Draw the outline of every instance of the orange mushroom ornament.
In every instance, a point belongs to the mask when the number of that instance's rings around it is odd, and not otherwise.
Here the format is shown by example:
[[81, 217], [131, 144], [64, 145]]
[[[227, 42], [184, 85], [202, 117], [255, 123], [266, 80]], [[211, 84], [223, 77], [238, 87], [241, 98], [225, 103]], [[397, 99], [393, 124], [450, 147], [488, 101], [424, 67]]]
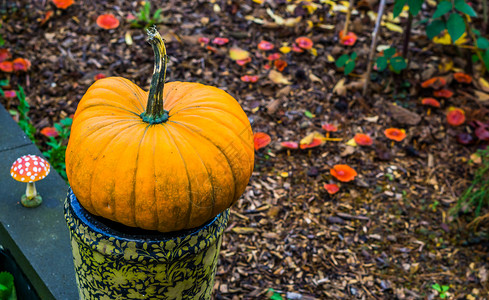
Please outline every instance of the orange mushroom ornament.
[[354, 178], [358, 175], [356, 171], [354, 169], [349, 166], [345, 164], [337, 164], [339, 165], [334, 165], [330, 170], [331, 175], [333, 176], [340, 181], [344, 182], [348, 182], [354, 180]]
[[27, 186], [25, 194], [21, 198], [21, 204], [25, 207], [29, 207], [31, 208], [39, 206], [42, 202], [42, 197], [38, 194], [35, 186], [35, 182], [45, 178], [50, 173], [50, 165], [47, 161], [40, 157], [35, 155], [25, 155], [15, 160], [11, 167], [11, 176], [16, 180], [22, 182], [27, 182]]

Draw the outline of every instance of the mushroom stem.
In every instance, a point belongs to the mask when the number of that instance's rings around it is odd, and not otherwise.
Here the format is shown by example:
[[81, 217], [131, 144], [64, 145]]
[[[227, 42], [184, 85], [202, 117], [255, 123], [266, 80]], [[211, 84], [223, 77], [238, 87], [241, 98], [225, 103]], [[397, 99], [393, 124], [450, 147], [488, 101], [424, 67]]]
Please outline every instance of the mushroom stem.
[[26, 194], [27, 199], [30, 199], [29, 200], [37, 196], [37, 191], [35, 186], [35, 182], [28, 182], [27, 185], [26, 191], [25, 196]]
[[166, 48], [163, 40], [156, 27], [152, 27], [147, 30], [148, 38], [148, 42], [152, 45], [155, 58], [154, 69], [151, 82], [146, 110], [141, 115], [142, 120], [152, 125], [167, 122], [170, 113], [164, 109], [164, 101], [163, 93], [166, 76], [166, 73], [168, 57], [166, 53]]
[[42, 199], [41, 195], [38, 194], [34, 182], [29, 182], [28, 181], [25, 195], [23, 195], [21, 199], [21, 203], [24, 207], [33, 208], [38, 206], [42, 203]]

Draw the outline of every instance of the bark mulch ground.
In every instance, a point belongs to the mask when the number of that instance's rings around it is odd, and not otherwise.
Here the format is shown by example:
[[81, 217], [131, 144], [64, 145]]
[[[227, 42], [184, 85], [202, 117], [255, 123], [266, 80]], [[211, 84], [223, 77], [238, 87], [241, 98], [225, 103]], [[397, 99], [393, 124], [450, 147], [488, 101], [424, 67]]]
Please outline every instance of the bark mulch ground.
[[[365, 70], [374, 22], [365, 11], [353, 15], [351, 29], [360, 37], [354, 47], [340, 46], [337, 36], [344, 23], [345, 13], [331, 11], [329, 1], [315, 1], [315, 9], [308, 8], [311, 1], [170, 1], [160, 4], [162, 21], [157, 27], [165, 39], [170, 60], [167, 78], [171, 81], [192, 81], [220, 87], [236, 98], [250, 118], [255, 132], [265, 132], [272, 137], [271, 145], [257, 151], [253, 176], [243, 196], [233, 207], [229, 226], [225, 235], [215, 283], [215, 299], [282, 299], [406, 299], [435, 299], [440, 297], [431, 286], [436, 284], [449, 286], [448, 297], [452, 299], [489, 299], [487, 225], [472, 231], [465, 228], [475, 215], [469, 213], [453, 218], [447, 213], [470, 182], [477, 167], [467, 162], [478, 146], [464, 146], [457, 143], [454, 137], [468, 127], [451, 127], [446, 124], [445, 111], [451, 105], [465, 108], [468, 118], [488, 122], [487, 109], [474, 98], [475, 84], [463, 85], [451, 80], [450, 72], [443, 72], [437, 67], [453, 60], [455, 68], [468, 69], [465, 57], [453, 46], [434, 45], [425, 37], [423, 25], [414, 23], [409, 70], [395, 77], [389, 70], [377, 74], [366, 97], [362, 97], [357, 84]], [[2, 78], [9, 78], [13, 89], [19, 84], [24, 87], [31, 108], [29, 113], [41, 148], [46, 149], [47, 138], [38, 132], [73, 114], [79, 101], [97, 74], [126, 77], [148, 90], [153, 66], [153, 54], [142, 29], [131, 27], [130, 15], [137, 15], [143, 4], [135, 1], [77, 1], [65, 10], [57, 9], [51, 1], [2, 1], [2, 25], [0, 32], [13, 58], [24, 57], [33, 64], [27, 73], [1, 73]], [[420, 87], [420, 82], [436, 75], [446, 76], [455, 95], [429, 114], [419, 101], [430, 93]], [[288, 65], [281, 73], [283, 78], [274, 78], [275, 66], [268, 69], [266, 56], [286, 44], [290, 47], [299, 36], [307, 36], [313, 41], [317, 56], [310, 52], [281, 54]], [[299, 141], [314, 130], [326, 134], [320, 127], [325, 122], [337, 124], [340, 130], [331, 134], [331, 138], [342, 138], [312, 149], [287, 151], [280, 147], [282, 141]], [[348, 164], [360, 174], [354, 181], [340, 184], [340, 191], [332, 196], [322, 187], [326, 183], [339, 183], [328, 172], [334, 164]], [[358, 53], [357, 65], [352, 75], [346, 77], [331, 59], [354, 50]], [[252, 61], [243, 67], [230, 59], [228, 51], [234, 45], [252, 53]], [[122, 22], [117, 29], [103, 30], [96, 25], [96, 17], [111, 12]], [[379, 45], [402, 45], [402, 34], [383, 28]], [[370, 147], [356, 147], [346, 144], [358, 132], [368, 133], [376, 142]], [[404, 128], [408, 137], [398, 144], [385, 138], [383, 131], [390, 127]], [[276, 48], [268, 53], [257, 49], [257, 45], [262, 39], [271, 42]], [[18, 100], [2, 98], [1, 102], [7, 109], [16, 110]], [[245, 83], [240, 78], [246, 74], [260, 76], [256, 84]], [[229, 42], [222, 46], [211, 43], [215, 37], [229, 38]], [[210, 48], [198, 41], [201, 36], [210, 38]], [[373, 6], [366, 10], [377, 11], [376, 1], [363, 1]], [[346, 88], [333, 91], [344, 78]], [[282, 25], [280, 18], [293, 22], [293, 26]], [[55, 12], [48, 20], [43, 21], [48, 11]], [[386, 11], [393, 11], [391, 2]], [[286, 79], [290, 84], [279, 83]]]

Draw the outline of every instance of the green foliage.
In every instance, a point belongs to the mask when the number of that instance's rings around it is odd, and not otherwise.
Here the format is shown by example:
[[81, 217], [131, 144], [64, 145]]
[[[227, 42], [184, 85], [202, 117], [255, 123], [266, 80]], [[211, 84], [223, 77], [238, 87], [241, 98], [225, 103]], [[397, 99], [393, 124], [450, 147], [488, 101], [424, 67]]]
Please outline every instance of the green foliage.
[[481, 162], [477, 170], [476, 170], [474, 178], [469, 188], [462, 194], [455, 207], [451, 211], [452, 215], [462, 210], [465, 212], [470, 208], [475, 207], [475, 215], [479, 217], [481, 209], [484, 205], [489, 206], [489, 147], [486, 148], [482, 150], [478, 150], [477, 154], [480, 158]]
[[72, 122], [72, 118], [64, 118], [59, 123], [55, 123], [54, 127], [58, 133], [58, 137], [49, 137], [49, 141], [45, 143], [49, 146], [49, 150], [43, 152], [43, 154], [48, 160], [56, 171], [67, 181], [65, 161], [65, 154], [67, 146], [67, 142], [69, 138]]
[[281, 294], [277, 292], [272, 288], [269, 288], [268, 293], [269, 295], [270, 293], [269, 299], [272, 300], [283, 300], [283, 298]]
[[[31, 141], [35, 142], [35, 138], [34, 135], [36, 131], [35, 127], [31, 123], [30, 117], [28, 116], [30, 108], [30, 106], [26, 99], [25, 93], [22, 87], [18, 85], [19, 90], [15, 92], [19, 100], [19, 104], [17, 108], [18, 111], [10, 111], [11, 114], [14, 115], [18, 114], [18, 124], [20, 128], [24, 131]], [[3, 95], [3, 89], [2, 92]]]
[[443, 285], [440, 286], [438, 283], [436, 283], [432, 285], [432, 288], [438, 292], [439, 293], [439, 297], [443, 299], [447, 297], [448, 296], [447, 293], [450, 288], [449, 286]]
[[412, 16], [416, 16], [420, 11], [424, 0], [395, 0], [393, 12], [394, 18], [398, 16], [399, 16], [402, 11], [404, 6], [407, 4], [409, 8], [409, 12]]
[[[489, 71], [489, 40], [481, 35], [479, 31], [474, 29], [472, 30], [476, 37], [476, 41], [475, 45], [481, 52], [482, 61], [488, 71]], [[479, 61], [479, 57], [475, 56], [475, 62]]]
[[355, 66], [355, 61], [357, 57], [357, 53], [353, 51], [350, 55], [346, 54], [341, 55], [336, 61], [335, 64], [337, 68], [341, 68], [344, 67], [344, 75], [348, 75], [354, 70]]
[[143, 28], [146, 29], [156, 24], [160, 24], [163, 20], [161, 16], [162, 9], [161, 8], [157, 9], [151, 16], [151, 3], [150, 1], [146, 1], [144, 5], [140, 10], [137, 15], [137, 18], [131, 22], [131, 26], [139, 28]]
[[5, 300], [16, 299], [14, 289], [14, 277], [8, 272], [0, 272], [0, 300]]
[[[5, 40], [4, 40], [2, 35], [0, 35], [0, 47], [4, 45], [5, 44]], [[2, 23], [0, 23], [0, 29], [2, 27]]]
[[394, 56], [396, 52], [396, 48], [392, 47], [391, 47], [383, 51], [383, 56], [381, 56], [377, 57], [376, 62], [377, 70], [381, 72], [384, 71], [389, 65], [391, 70], [398, 74], [407, 67], [407, 64], [405, 60], [402, 56], [398, 56], [392, 57]]
[[446, 23], [446, 26], [453, 43], [457, 40], [464, 34], [465, 30], [465, 23], [462, 17], [457, 13], [451, 13]]
[[[462, 36], [466, 30], [466, 24], [463, 17], [459, 13], [472, 17], [476, 17], [477, 15], [475, 11], [467, 4], [465, 0], [456, 0], [454, 1], [443, 1], [439, 2], [435, 11], [432, 16], [432, 22], [427, 26], [426, 31], [428, 38], [432, 39], [439, 34], [445, 29], [447, 29], [453, 43]], [[447, 19], [448, 12], [450, 14]]]
[[489, 40], [486, 38], [481, 36], [480, 32], [474, 28], [471, 28], [469, 22], [470, 17], [477, 17], [477, 14], [473, 8], [464, 0], [444, 0], [439, 2], [431, 18], [431, 22], [426, 26], [426, 33], [429, 39], [433, 39], [446, 29], [453, 43], [456, 41], [466, 33], [470, 33], [470, 31], [475, 34], [474, 47], [477, 54], [477, 58], [473, 58], [472, 62], [476, 62], [481, 59], [487, 70], [489, 70]]

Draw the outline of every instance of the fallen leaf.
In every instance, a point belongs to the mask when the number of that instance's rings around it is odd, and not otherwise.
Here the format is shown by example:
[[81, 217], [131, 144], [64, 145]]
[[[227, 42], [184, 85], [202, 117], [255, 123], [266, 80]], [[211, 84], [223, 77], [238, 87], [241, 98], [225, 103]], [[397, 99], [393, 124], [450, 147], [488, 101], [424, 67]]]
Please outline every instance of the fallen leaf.
[[401, 26], [400, 28], [400, 26], [389, 22], [385, 22], [384, 24], [383, 22], [383, 26], [387, 28], [389, 30], [394, 32], [403, 33], [403, 30]]
[[284, 84], [288, 85], [292, 83], [281, 73], [277, 71], [273, 70], [271, 70], [268, 77], [273, 82], [277, 84]]
[[300, 145], [307, 145], [311, 144], [314, 140], [315, 139], [320, 139], [322, 144], [324, 142], [322, 141], [325, 137], [320, 133], [316, 131], [313, 132], [309, 134], [300, 141]]
[[322, 79], [321, 79], [312, 73], [309, 74], [309, 78], [312, 82], [316, 82], [323, 83]]
[[133, 43], [132, 37], [130, 32], [128, 30], [125, 34], [125, 43], [129, 46], [131, 46]]
[[239, 234], [251, 234], [255, 232], [256, 232], [256, 228], [246, 227], [235, 227], [231, 229], [233, 230], [232, 231]]
[[271, 142], [271, 138], [268, 134], [261, 132], [256, 132], [254, 135], [254, 146], [255, 150], [258, 150], [267, 146]]
[[479, 91], [475, 90], [474, 92], [476, 97], [479, 102], [485, 102], [489, 101], [489, 94], [487, 93], [486, 93]]
[[249, 52], [240, 48], [234, 47], [229, 50], [229, 55], [231, 59], [236, 61], [239, 60], [245, 60], [249, 58], [250, 54]]
[[482, 77], [481, 76], [478, 80], [478, 82], [480, 86], [480, 87], [484, 92], [488, 92], [489, 94], [489, 82], [487, 81]]
[[341, 78], [343, 79], [339, 80], [333, 89], [333, 93], [334, 93], [340, 96], [346, 96], [346, 93], [347, 91], [344, 85], [346, 79], [345, 78]]

